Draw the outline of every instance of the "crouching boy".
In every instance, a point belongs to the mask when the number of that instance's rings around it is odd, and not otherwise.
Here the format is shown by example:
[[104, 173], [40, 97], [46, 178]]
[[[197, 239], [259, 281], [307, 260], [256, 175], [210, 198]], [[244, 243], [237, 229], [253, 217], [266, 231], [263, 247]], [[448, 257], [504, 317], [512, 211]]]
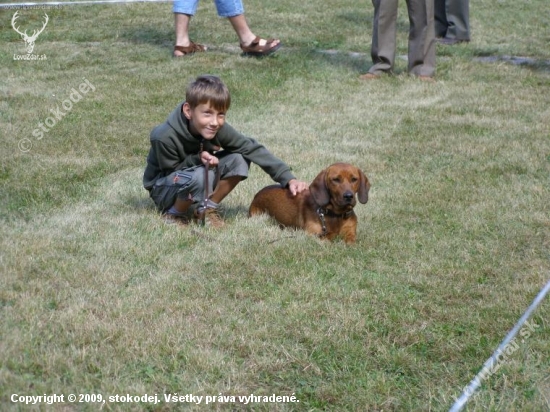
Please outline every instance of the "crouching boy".
[[[307, 183], [297, 180], [287, 165], [254, 139], [242, 135], [224, 121], [230, 105], [230, 94], [227, 87], [217, 76], [205, 75], [199, 77], [187, 87], [185, 101], [179, 104], [163, 123], [154, 128], [150, 135], [150, 149], [143, 178], [143, 185], [149, 192], [158, 209], [167, 220], [187, 223], [187, 217], [190, 206], [195, 206], [193, 217], [198, 221], [205, 219], [206, 223], [216, 228], [222, 227], [224, 223], [218, 212], [218, 205], [236, 186], [239, 182], [247, 178], [250, 162], [257, 164], [275, 181], [288, 188], [293, 196], [308, 188]], [[209, 169], [208, 179], [210, 195], [205, 206], [205, 167]]]

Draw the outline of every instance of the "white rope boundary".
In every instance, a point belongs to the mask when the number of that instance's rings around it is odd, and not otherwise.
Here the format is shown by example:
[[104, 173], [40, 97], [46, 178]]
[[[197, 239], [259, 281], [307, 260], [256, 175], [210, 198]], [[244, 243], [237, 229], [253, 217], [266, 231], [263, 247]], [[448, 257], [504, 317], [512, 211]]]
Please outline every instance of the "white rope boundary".
[[542, 301], [547, 293], [550, 291], [550, 279], [547, 284], [542, 289], [529, 307], [518, 321], [512, 330], [507, 335], [489, 359], [485, 363], [480, 371], [464, 390], [461, 396], [456, 401], [449, 411], [450, 412], [459, 412], [464, 407], [471, 396], [472, 396], [482, 383], [483, 375], [484, 370], [491, 368], [497, 361], [498, 356], [502, 353], [504, 349], [517, 334], [518, 332], [529, 317]]
[[65, 1], [67, 2], [60, 1], [44, 2], [36, 3], [38, 2], [15, 3], [0, 4], [0, 8], [7, 8], [11, 9], [18, 8], [39, 8], [56, 7], [68, 5], [79, 5], [102, 4], [109, 4], [142, 3], [162, 3], [173, 2], [173, 0], [75, 0], [73, 1]]

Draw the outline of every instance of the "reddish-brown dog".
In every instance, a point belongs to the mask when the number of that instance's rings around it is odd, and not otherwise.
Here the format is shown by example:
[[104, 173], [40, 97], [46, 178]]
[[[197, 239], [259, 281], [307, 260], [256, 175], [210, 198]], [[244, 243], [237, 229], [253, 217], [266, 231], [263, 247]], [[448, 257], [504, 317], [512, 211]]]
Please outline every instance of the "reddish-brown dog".
[[356, 203], [356, 193], [358, 201], [364, 204], [368, 201], [368, 193], [370, 186], [368, 179], [360, 169], [347, 163], [335, 163], [324, 170], [316, 177], [307, 190], [293, 197], [288, 189], [283, 188], [279, 185], [272, 185], [264, 188], [255, 195], [249, 210], [249, 216], [267, 213], [284, 227], [291, 227], [303, 229], [312, 234], [331, 240], [340, 235], [347, 244], [356, 242], [357, 217], [353, 210]]

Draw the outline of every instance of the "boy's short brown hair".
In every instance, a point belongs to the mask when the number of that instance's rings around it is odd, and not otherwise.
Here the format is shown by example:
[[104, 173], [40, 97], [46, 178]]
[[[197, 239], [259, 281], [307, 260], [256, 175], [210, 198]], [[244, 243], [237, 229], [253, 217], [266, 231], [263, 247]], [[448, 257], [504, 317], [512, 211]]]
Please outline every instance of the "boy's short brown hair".
[[225, 84], [217, 76], [211, 75], [201, 75], [188, 85], [186, 92], [186, 101], [192, 109], [201, 104], [209, 103], [216, 111], [225, 112], [229, 109], [231, 101], [229, 90]]

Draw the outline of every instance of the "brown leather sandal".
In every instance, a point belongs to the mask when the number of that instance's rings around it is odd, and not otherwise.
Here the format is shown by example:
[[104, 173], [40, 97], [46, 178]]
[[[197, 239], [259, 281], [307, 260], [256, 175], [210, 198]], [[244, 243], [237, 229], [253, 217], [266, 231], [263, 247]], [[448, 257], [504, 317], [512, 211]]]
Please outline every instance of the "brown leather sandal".
[[251, 56], [260, 57], [269, 55], [273, 53], [279, 49], [282, 45], [280, 42], [274, 45], [275, 39], [268, 39], [264, 41], [267, 42], [263, 45], [259, 45], [262, 40], [260, 37], [256, 37], [250, 45], [246, 46], [242, 44], [240, 46], [242, 50], [244, 55]]
[[196, 52], [203, 52], [207, 50], [207, 47], [201, 44], [190, 42], [190, 46], [177, 46], [177, 44], [174, 48], [174, 52], [178, 51], [184, 54], [181, 56], [172, 55], [175, 57], [183, 57], [189, 54], [192, 54]]

